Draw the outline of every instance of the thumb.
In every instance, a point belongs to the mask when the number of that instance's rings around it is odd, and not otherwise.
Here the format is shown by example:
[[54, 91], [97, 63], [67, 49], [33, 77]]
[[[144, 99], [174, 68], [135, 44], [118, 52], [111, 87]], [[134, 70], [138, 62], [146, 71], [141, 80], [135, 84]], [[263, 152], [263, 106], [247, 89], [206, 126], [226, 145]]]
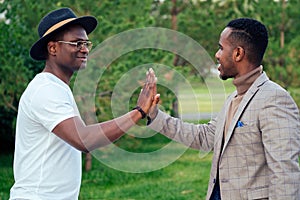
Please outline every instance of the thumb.
[[160, 94], [156, 94], [153, 101], [153, 105], [155, 105], [159, 103], [160, 99]]

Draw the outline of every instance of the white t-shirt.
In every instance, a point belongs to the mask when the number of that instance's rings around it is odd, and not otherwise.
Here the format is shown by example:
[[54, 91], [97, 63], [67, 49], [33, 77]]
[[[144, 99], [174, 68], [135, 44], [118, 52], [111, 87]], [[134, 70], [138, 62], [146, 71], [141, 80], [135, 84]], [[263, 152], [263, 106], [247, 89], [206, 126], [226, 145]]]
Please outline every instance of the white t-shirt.
[[77, 150], [51, 132], [59, 123], [66, 119], [79, 115], [78, 109], [69, 86], [52, 74], [50, 73], [40, 73], [31, 81], [20, 99], [18, 114], [17, 119], [14, 164], [14, 173], [15, 183], [11, 189], [10, 194], [10, 199], [50, 200], [73, 200], [78, 199], [81, 179], [81, 152]]

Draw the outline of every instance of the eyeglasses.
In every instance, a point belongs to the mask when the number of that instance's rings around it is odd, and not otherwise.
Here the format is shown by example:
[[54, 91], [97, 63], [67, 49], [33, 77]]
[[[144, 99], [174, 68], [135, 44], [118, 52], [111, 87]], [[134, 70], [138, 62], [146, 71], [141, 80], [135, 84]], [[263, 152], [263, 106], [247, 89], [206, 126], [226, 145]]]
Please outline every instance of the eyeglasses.
[[84, 46], [85, 47], [89, 50], [93, 49], [92, 48], [92, 44], [93, 45], [91, 41], [79, 41], [75, 42], [63, 41], [56, 41], [60, 43], [68, 44], [76, 46], [77, 50], [81, 50]]

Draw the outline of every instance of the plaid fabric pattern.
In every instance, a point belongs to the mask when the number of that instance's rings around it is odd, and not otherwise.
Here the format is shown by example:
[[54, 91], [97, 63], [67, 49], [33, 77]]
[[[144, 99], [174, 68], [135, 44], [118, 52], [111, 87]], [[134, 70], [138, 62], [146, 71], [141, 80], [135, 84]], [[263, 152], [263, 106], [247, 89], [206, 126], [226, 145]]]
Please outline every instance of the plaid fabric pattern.
[[215, 119], [212, 119], [207, 125], [195, 125], [183, 122], [166, 114], [159, 112], [155, 120], [148, 126], [172, 139], [194, 148], [208, 151], [213, 150], [214, 152], [207, 195], [207, 200], [210, 198], [216, 181], [217, 172], [219, 171], [219, 175], [221, 199], [225, 200], [262, 199], [279, 199], [300, 200], [300, 170], [298, 161], [300, 153], [300, 128], [299, 111], [296, 104], [287, 92], [274, 82], [270, 81], [264, 72], [254, 83], [249, 89], [243, 98], [229, 126], [226, 138], [223, 138], [225, 119], [230, 103], [236, 92], [229, 96], [222, 110]]

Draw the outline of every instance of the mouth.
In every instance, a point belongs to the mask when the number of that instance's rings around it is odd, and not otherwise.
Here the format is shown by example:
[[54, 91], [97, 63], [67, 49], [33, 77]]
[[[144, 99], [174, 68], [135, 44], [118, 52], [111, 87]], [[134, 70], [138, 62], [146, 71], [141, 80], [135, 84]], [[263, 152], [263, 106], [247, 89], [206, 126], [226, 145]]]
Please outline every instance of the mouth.
[[221, 69], [221, 64], [219, 63], [217, 63], [217, 68], [219, 72]]
[[83, 62], [86, 62], [87, 61], [87, 57], [76, 57], [79, 59]]

